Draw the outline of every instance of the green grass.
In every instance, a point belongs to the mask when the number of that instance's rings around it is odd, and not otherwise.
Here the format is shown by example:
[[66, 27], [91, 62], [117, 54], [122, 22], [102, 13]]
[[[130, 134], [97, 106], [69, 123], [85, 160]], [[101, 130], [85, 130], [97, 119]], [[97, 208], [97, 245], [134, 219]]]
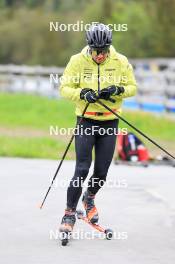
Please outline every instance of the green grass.
[[18, 94], [14, 94], [0, 93], [0, 125], [12, 128], [15, 127], [21, 127], [36, 128], [45, 130], [49, 130], [48, 129], [50, 125], [59, 125], [59, 127], [68, 127], [69, 125], [73, 126], [75, 122], [75, 117], [73, 109], [75, 105], [68, 101], [62, 100], [64, 99], [59, 100], [55, 99], [49, 99], [44, 97], [28, 95]]
[[[14, 94], [0, 93], [0, 156], [7, 156], [34, 157], [43, 158], [60, 159], [65, 148], [69, 140], [68, 138], [57, 138], [49, 136], [49, 126], [68, 127], [74, 127], [76, 118], [74, 112], [75, 107], [74, 104], [66, 100], [49, 99], [44, 97], [20, 94]], [[163, 116], [156, 116], [151, 114], [139, 112], [128, 112], [124, 111], [123, 117], [164, 146], [173, 150], [175, 145], [175, 121], [169, 119]], [[68, 154], [67, 158], [71, 159], [75, 157], [74, 152], [74, 146], [71, 146], [70, 152]], [[127, 127], [122, 121], [119, 127]], [[24, 131], [32, 132], [29, 135], [24, 133]], [[37, 131], [39, 134], [35, 135]]]
[[[44, 158], [57, 159], [61, 159], [62, 157], [63, 151], [65, 148], [65, 143], [55, 140], [51, 138], [28, 138], [30, 139], [24, 138], [14, 138], [1, 136], [0, 139], [0, 156], [22, 157], [31, 158]], [[68, 153], [67, 158], [68, 159], [74, 159], [74, 146], [72, 145]]]
[[[173, 120], [161, 115], [156, 115], [158, 116], [149, 113], [143, 112], [136, 112], [134, 111], [128, 112], [124, 112], [122, 116], [132, 124], [143, 132], [151, 137], [154, 137], [161, 140], [171, 140], [175, 142], [175, 118], [173, 122]], [[135, 131], [134, 130], [129, 128], [129, 126], [125, 126], [131, 131]], [[120, 123], [123, 125], [123, 122]]]

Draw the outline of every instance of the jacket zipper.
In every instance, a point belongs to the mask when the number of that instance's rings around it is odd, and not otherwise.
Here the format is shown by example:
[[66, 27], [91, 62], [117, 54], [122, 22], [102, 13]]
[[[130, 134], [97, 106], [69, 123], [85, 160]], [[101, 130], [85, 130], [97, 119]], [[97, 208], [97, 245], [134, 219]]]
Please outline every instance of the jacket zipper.
[[98, 95], [100, 91], [100, 64], [98, 64]]

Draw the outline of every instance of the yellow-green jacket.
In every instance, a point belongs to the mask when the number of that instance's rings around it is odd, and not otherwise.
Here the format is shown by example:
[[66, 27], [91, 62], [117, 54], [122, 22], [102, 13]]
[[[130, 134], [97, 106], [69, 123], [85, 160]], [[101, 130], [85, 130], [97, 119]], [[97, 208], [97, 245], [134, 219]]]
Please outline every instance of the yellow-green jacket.
[[[76, 110], [75, 112], [77, 116], [81, 116], [85, 107], [87, 103], [83, 100], [80, 99], [80, 93], [83, 88], [90, 88], [96, 91], [107, 87], [111, 85], [122, 86], [124, 87], [125, 91], [123, 94], [116, 96], [111, 97], [117, 101], [114, 103], [104, 100], [100, 100], [106, 105], [111, 108], [119, 114], [121, 114], [121, 109], [123, 98], [131, 97], [135, 95], [137, 89], [132, 67], [129, 63], [126, 57], [117, 52], [112, 45], [110, 48], [110, 54], [104, 62], [100, 64], [95, 63], [92, 58], [88, 51], [88, 47], [86, 47], [78, 54], [72, 56], [67, 66], [61, 79], [60, 92], [62, 96], [76, 103]], [[97, 103], [93, 103], [89, 105], [85, 117], [97, 120], [111, 120], [116, 118], [113, 114], [101, 115], [93, 115], [87, 113], [91, 112], [98, 112], [103, 113], [108, 111]], [[99, 82], [97, 81], [99, 76]]]

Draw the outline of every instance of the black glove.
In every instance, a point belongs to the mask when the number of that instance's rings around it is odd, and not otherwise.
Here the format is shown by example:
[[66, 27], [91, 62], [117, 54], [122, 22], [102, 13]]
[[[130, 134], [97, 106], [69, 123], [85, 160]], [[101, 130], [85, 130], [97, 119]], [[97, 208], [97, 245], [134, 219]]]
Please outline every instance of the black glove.
[[118, 87], [114, 85], [113, 85], [111, 86], [110, 86], [101, 90], [99, 93], [99, 97], [100, 99], [109, 100], [112, 95], [121, 95], [119, 94], [124, 93], [124, 88], [122, 87]]
[[90, 103], [95, 103], [97, 101], [97, 97], [95, 91], [89, 88], [84, 88], [80, 93], [80, 99], [84, 100]]

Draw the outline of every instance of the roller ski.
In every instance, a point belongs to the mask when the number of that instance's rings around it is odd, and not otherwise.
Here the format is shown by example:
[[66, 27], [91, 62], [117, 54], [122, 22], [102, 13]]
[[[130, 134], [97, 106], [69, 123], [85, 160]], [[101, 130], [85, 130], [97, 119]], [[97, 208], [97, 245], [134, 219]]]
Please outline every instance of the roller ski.
[[167, 156], [162, 156], [152, 157], [150, 156], [149, 160], [145, 161], [128, 161], [119, 159], [115, 159], [114, 162], [115, 165], [119, 165], [136, 166], [147, 167], [151, 165], [152, 166], [166, 166], [175, 167], [175, 161]]
[[82, 220], [86, 223], [88, 224], [93, 228], [97, 230], [102, 233], [104, 233], [107, 240], [111, 240], [113, 236], [113, 231], [110, 229], [106, 229], [99, 225], [100, 224], [94, 223], [93, 223], [85, 216], [83, 211], [81, 210], [77, 210], [76, 212], [77, 218]]
[[151, 164], [147, 161], [128, 161], [120, 160], [116, 159], [115, 161], [114, 159], [114, 163], [115, 165], [119, 165], [134, 166], [141, 167], [145, 167], [145, 168], [149, 166]]
[[75, 222], [76, 222], [75, 211], [69, 210], [65, 210], [65, 214], [62, 219], [60, 228], [59, 229], [60, 233], [60, 237], [62, 246], [66, 246], [68, 243], [71, 237], [71, 236]]
[[94, 202], [95, 197], [96, 196], [90, 193], [91, 192], [86, 191], [83, 196], [82, 200], [83, 204], [86, 214], [86, 216], [85, 216], [83, 211], [80, 210], [76, 211], [77, 217], [77, 218], [82, 220], [100, 232], [105, 233], [107, 239], [111, 239], [112, 237], [112, 230], [108, 229], [105, 229], [98, 224], [99, 217], [97, 209]]

